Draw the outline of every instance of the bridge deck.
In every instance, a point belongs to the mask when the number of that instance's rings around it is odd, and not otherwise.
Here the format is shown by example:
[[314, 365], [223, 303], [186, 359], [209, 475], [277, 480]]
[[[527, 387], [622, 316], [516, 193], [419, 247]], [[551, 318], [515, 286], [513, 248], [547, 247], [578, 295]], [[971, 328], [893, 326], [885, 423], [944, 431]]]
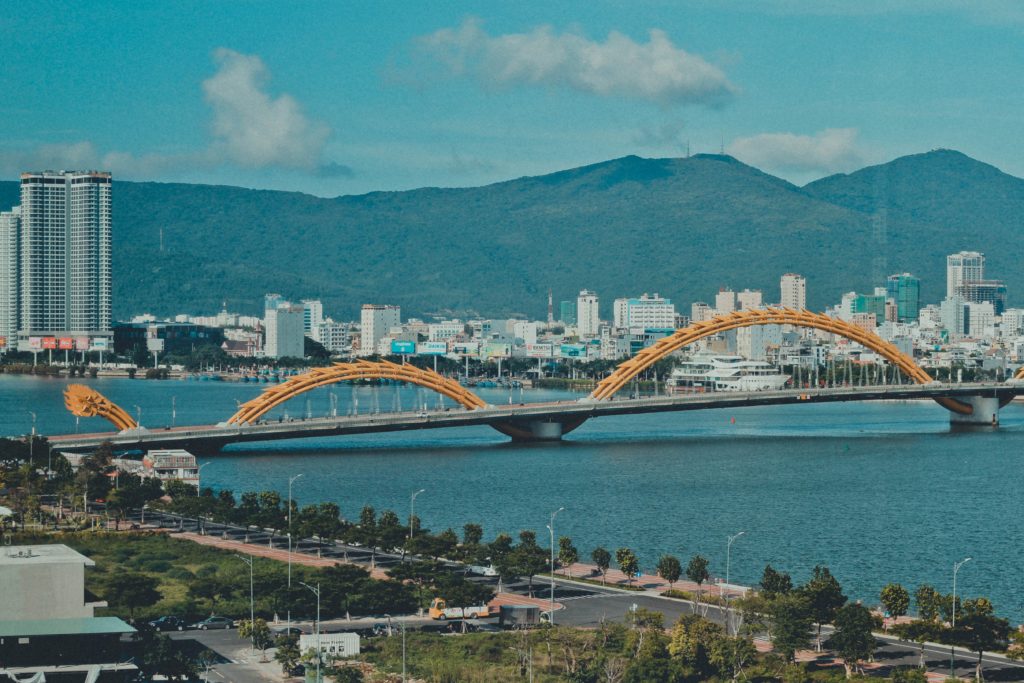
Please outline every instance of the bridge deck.
[[615, 415], [690, 410], [733, 408], [796, 403], [879, 400], [917, 400], [963, 396], [990, 396], [1004, 398], [1024, 393], [1024, 384], [1008, 383], [945, 384], [928, 384], [748, 392], [719, 392], [638, 398], [615, 398], [603, 401], [584, 399], [577, 401], [545, 402], [491, 406], [470, 411], [461, 409], [422, 412], [384, 413], [292, 420], [285, 422], [270, 421], [252, 425], [208, 425], [90, 434], [57, 435], [48, 437], [56, 449], [67, 451], [88, 451], [109, 440], [117, 449], [191, 447], [198, 450], [215, 450], [232, 443], [453, 427], [519, 421], [559, 421]]

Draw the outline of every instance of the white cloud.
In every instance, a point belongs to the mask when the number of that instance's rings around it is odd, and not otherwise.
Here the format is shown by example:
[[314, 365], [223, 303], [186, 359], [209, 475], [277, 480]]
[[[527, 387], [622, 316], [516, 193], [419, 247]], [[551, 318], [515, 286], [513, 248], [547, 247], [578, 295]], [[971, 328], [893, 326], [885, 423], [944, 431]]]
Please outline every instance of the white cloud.
[[295, 99], [286, 93], [273, 98], [264, 88], [270, 73], [257, 55], [245, 55], [226, 48], [219, 48], [213, 54], [219, 70], [202, 84], [206, 99], [213, 109], [212, 131], [214, 136], [211, 153], [222, 154], [229, 160], [248, 167], [282, 166], [314, 169], [320, 166], [323, 149], [330, 131], [327, 125], [308, 119]]
[[151, 178], [162, 173], [216, 168], [229, 163], [251, 168], [288, 168], [307, 172], [322, 178], [342, 178], [354, 175], [350, 167], [324, 158], [324, 148], [331, 131], [326, 125], [308, 118], [297, 101], [289, 95], [270, 96], [265, 87], [270, 73], [257, 55], [246, 55], [220, 47], [213, 55], [218, 67], [215, 73], [201, 84], [212, 111], [211, 140], [200, 148], [173, 153], [136, 153], [119, 150], [100, 151], [91, 141], [37, 145], [0, 150], [0, 172], [7, 176], [27, 170], [54, 169], [108, 169], [118, 176], [132, 178]]
[[767, 133], [733, 140], [726, 149], [729, 154], [751, 165], [762, 169], [801, 172], [838, 172], [860, 166], [862, 159], [857, 146], [858, 129], [854, 128], [836, 128], [823, 130], [812, 135], [799, 135], [791, 133]]
[[484, 84], [537, 85], [566, 88], [600, 96], [612, 96], [646, 100], [665, 105], [678, 104], [697, 104], [716, 105], [727, 101], [736, 91], [722, 70], [699, 57], [675, 46], [662, 30], [650, 30], [648, 43], [639, 43], [618, 32], [611, 32], [603, 43], [572, 33], [557, 34], [550, 26], [540, 26], [527, 33], [492, 36], [484, 31], [479, 20], [469, 18], [458, 27], [442, 29], [420, 39], [420, 46], [443, 63], [453, 74], [472, 76]]

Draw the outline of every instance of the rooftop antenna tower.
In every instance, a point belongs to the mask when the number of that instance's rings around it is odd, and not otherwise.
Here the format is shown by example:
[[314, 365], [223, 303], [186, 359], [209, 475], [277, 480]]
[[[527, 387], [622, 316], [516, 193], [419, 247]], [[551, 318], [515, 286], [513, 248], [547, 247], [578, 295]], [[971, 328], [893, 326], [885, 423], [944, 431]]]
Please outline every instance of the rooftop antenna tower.
[[552, 291], [549, 287], [547, 307], [547, 323], [549, 328], [553, 325], [554, 321], [553, 312], [553, 304]]

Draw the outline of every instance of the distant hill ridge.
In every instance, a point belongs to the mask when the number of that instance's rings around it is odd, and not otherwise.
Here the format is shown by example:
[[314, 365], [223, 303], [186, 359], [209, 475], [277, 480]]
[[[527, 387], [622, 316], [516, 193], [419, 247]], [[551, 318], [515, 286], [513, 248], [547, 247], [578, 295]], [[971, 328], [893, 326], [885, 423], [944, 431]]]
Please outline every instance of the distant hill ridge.
[[[1012, 301], [1024, 288], [1024, 275], [1017, 266], [1024, 239], [1024, 181], [953, 150], [937, 150], [814, 181], [802, 188], [723, 155], [697, 155], [687, 158], [651, 159], [630, 156], [536, 177], [525, 177], [474, 188], [427, 188], [332, 198], [223, 186], [115, 181], [114, 298], [116, 317], [147, 311], [158, 314], [215, 312], [226, 299], [231, 310], [257, 312], [265, 292], [276, 291], [290, 298], [322, 298], [326, 312], [342, 320], [356, 317], [362, 302], [398, 303], [409, 316], [436, 313], [545, 316], [548, 288], [558, 300], [571, 299], [584, 287], [597, 291], [609, 317], [612, 298], [656, 291], [675, 300], [686, 313], [690, 301], [711, 301], [720, 286], [762, 288], [766, 301], [778, 300], [778, 276], [794, 270], [808, 277], [809, 306], [817, 310], [837, 301], [844, 290], [870, 291], [890, 273], [909, 271], [921, 277], [923, 301], [938, 301], [944, 294], [945, 255], [967, 248], [986, 252], [988, 276], [1007, 280]], [[17, 204], [17, 182], [0, 182], [0, 208]], [[159, 250], [159, 228], [164, 230], [164, 252]]]

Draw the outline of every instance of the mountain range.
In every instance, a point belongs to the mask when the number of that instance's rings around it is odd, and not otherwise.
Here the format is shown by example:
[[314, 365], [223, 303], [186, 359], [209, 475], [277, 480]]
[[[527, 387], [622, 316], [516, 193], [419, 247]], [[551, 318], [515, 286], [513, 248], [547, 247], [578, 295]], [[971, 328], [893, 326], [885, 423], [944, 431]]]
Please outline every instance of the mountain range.
[[[610, 316], [612, 298], [657, 292], [674, 300], [685, 313], [692, 301], [711, 301], [720, 287], [763, 289], [766, 302], [778, 301], [779, 275], [795, 271], [807, 277], [808, 307], [819, 310], [838, 301], [843, 291], [869, 292], [893, 272], [911, 272], [922, 279], [922, 302], [938, 302], [945, 293], [945, 255], [964, 249], [986, 252], [988, 277], [1006, 280], [1012, 300], [1024, 287], [1019, 255], [1024, 245], [1024, 181], [953, 150], [934, 150], [797, 186], [721, 154], [651, 160], [630, 156], [569, 170], [470, 188], [432, 188], [325, 198], [298, 193], [203, 185], [116, 181], [114, 187], [114, 313], [119, 319], [134, 314], [214, 313], [226, 300], [229, 310], [256, 313], [266, 292], [278, 292], [290, 299], [319, 298], [335, 319], [356, 319], [361, 303], [400, 303], [404, 315], [462, 314], [545, 316], [548, 288], [556, 300], [573, 299], [581, 288], [593, 289], [602, 297], [602, 313]], [[18, 184], [0, 181], [0, 209], [17, 204]]]

